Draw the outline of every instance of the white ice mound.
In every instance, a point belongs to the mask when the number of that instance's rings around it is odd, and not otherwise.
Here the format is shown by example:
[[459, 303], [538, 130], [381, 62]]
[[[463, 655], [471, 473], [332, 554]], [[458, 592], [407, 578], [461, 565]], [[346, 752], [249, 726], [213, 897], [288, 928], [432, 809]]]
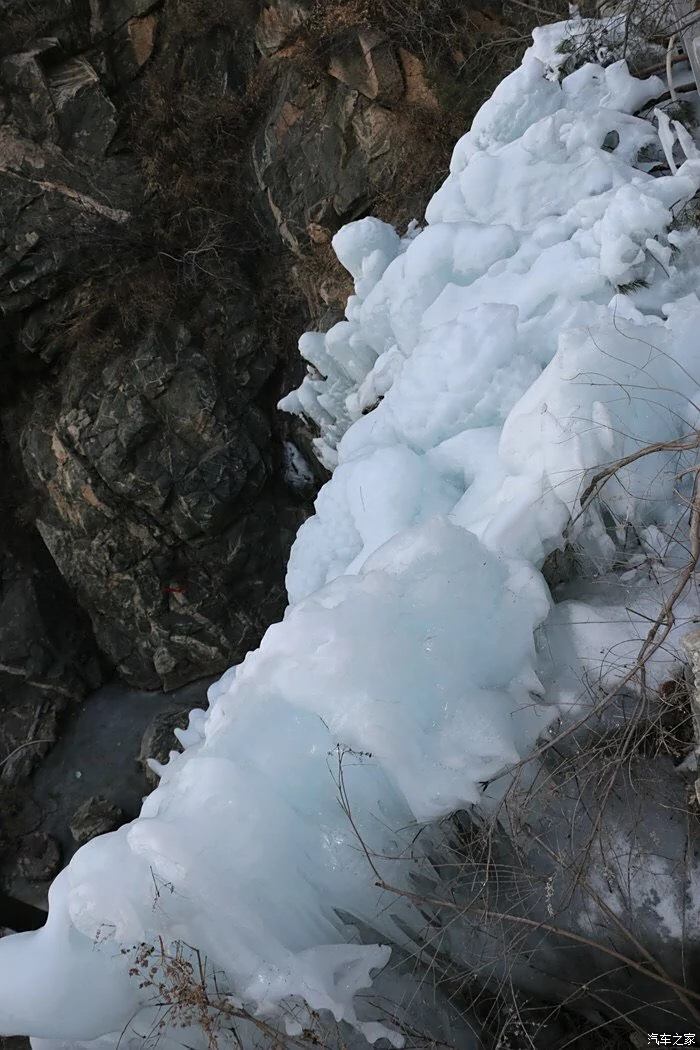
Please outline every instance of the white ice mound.
[[[422, 919], [408, 898], [382, 896], [367, 856], [403, 858], [390, 870], [394, 884], [409, 877], [409, 852], [424, 849], [416, 825], [482, 799], [487, 780], [529, 751], [553, 703], [574, 701], [582, 680], [597, 672], [606, 684], [635, 653], [628, 643], [626, 599], [612, 583], [601, 599], [560, 603], [553, 609], [539, 570], [579, 507], [581, 493], [598, 467], [649, 443], [678, 438], [697, 425], [700, 246], [696, 229], [669, 233], [675, 213], [700, 188], [700, 161], [689, 160], [672, 176], [653, 177], [635, 165], [641, 148], [659, 143], [654, 125], [632, 114], [663, 85], [632, 79], [624, 63], [585, 66], [558, 83], [556, 47], [565, 29], [540, 30], [520, 69], [504, 81], [455, 150], [450, 175], [429, 206], [427, 227], [403, 237], [373, 218], [354, 223], [335, 236], [335, 248], [356, 282], [345, 320], [325, 334], [307, 333], [299, 344], [313, 371], [283, 405], [316, 421], [318, 454], [335, 471], [295, 543], [289, 566], [290, 609], [255, 652], [211, 690], [209, 716], [196, 715], [182, 738], [187, 750], [160, 770], [163, 779], [134, 823], [81, 849], [53, 886], [49, 924], [40, 932], [0, 940], [0, 1031], [31, 1033], [37, 1049], [134, 1047], [162, 1019], [149, 991], [128, 975], [132, 946], [139, 943], [191, 944], [207, 959], [236, 1004], [297, 1034], [300, 1002], [338, 1020], [349, 1044], [398, 1035], [361, 992], [397, 979], [385, 965], [392, 949], [409, 949]], [[669, 585], [659, 570], [672, 544], [682, 553], [684, 463], [648, 456], [622, 471], [570, 533], [579, 552], [605, 574], [632, 533], [645, 567], [635, 632]], [[352, 822], [338, 801], [339, 762]], [[256, 1046], [260, 1032], [243, 1027], [243, 1046]], [[205, 1035], [192, 1031], [186, 1045], [207, 1047]], [[411, 989], [408, 1016], [412, 1024], [420, 997]], [[617, 649], [607, 660], [606, 633]]]
[[[83, 848], [54, 885], [50, 920], [45, 930], [0, 942], [1, 1026], [43, 1036], [93, 1036], [129, 1018], [139, 1005], [136, 983], [124, 979], [130, 956], [119, 957], [119, 947], [173, 937], [197, 947], [260, 1017], [280, 1017], [295, 998], [352, 1024], [374, 1041], [388, 1029], [357, 1018], [353, 999], [388, 960], [389, 947], [356, 944], [340, 911], [374, 927], [389, 943], [405, 942], [412, 911], [407, 905], [381, 914], [378, 893], [352, 827], [339, 806], [336, 782], [338, 744], [351, 751], [342, 769], [356, 827], [375, 855], [400, 853], [415, 835], [415, 821], [440, 816], [480, 798], [483, 781], [520, 754], [519, 745], [543, 726], [532, 632], [550, 609], [545, 586], [529, 566], [489, 553], [471, 533], [437, 518], [392, 540], [372, 557], [357, 576], [342, 577], [293, 608], [213, 696], [214, 702], [200, 738], [170, 762], [136, 822]], [[142, 1023], [151, 1024], [153, 1011], [145, 1010]]]
[[[290, 559], [286, 584], [292, 603], [341, 573], [357, 571], [381, 540], [453, 502], [454, 519], [480, 536], [491, 547], [539, 564], [561, 541], [561, 532], [586, 483], [588, 471], [654, 441], [678, 436], [693, 425], [696, 365], [692, 328], [697, 322], [697, 297], [691, 292], [697, 260], [696, 234], [668, 233], [675, 215], [700, 185], [700, 160], [687, 160], [673, 176], [654, 177], [636, 166], [642, 148], [659, 143], [655, 125], [629, 113], [663, 89], [658, 77], [635, 81], [623, 60], [605, 68], [589, 63], [559, 83], [544, 57], [563, 30], [552, 26], [538, 32], [522, 66], [501, 84], [455, 149], [450, 175], [427, 207], [427, 227], [398, 242], [375, 220], [365, 219], [344, 228], [336, 237], [340, 258], [346, 260], [357, 285], [343, 321], [324, 335], [308, 332], [299, 345], [304, 356], [312, 348], [313, 373], [280, 406], [306, 416], [318, 426], [317, 453], [335, 472], [318, 497], [315, 516], [302, 527]], [[674, 488], [652, 458], [639, 468], [654, 491], [638, 485], [626, 501], [648, 522]], [[606, 492], [620, 512], [624, 501], [617, 482]], [[606, 540], [589, 517], [586, 526], [605, 548]], [[366, 273], [359, 262], [363, 245], [368, 248]], [[605, 550], [588, 550], [605, 567]]]

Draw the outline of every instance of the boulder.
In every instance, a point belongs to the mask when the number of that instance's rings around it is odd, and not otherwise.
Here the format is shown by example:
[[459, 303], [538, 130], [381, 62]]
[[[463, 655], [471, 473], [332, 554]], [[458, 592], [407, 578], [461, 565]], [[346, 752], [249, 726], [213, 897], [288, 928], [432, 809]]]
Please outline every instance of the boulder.
[[98, 836], [114, 830], [124, 822], [125, 818], [121, 808], [102, 796], [91, 796], [75, 811], [70, 821], [70, 831], [78, 847]]
[[169, 689], [224, 669], [256, 645], [267, 623], [281, 615], [284, 605], [283, 575], [286, 556], [300, 518], [291, 498], [274, 497], [268, 421], [252, 401], [267, 373], [247, 303], [223, 305], [218, 314], [229, 350], [225, 371], [212, 358], [215, 333], [206, 341], [179, 325], [151, 331], [94, 375], [71, 363], [66, 372], [61, 401], [52, 411], [40, 405], [26, 423], [22, 443], [26, 473], [49, 497], [37, 525], [49, 551], [90, 617], [98, 643], [130, 685]]

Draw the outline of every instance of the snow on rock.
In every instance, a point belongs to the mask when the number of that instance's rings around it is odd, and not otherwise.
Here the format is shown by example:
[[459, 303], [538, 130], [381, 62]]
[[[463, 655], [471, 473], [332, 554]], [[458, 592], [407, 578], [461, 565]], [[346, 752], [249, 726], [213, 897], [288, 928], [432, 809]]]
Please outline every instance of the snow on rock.
[[[299, 1003], [336, 1019], [348, 1040], [402, 1040], [362, 990], [397, 988], [387, 960], [410, 946], [422, 920], [407, 898], [385, 903], [356, 835], [374, 856], [421, 854], [415, 825], [489, 797], [488, 779], [527, 753], [556, 704], [580, 702], [578, 685], [615, 680], [614, 662], [595, 667], [606, 640], [628, 665], [669, 579], [653, 570], [682, 557], [682, 461], [647, 456], [620, 473], [583, 517], [578, 514], [580, 495], [596, 469], [651, 442], [677, 438], [697, 424], [698, 234], [668, 231], [675, 211], [700, 188], [700, 162], [692, 157], [672, 175], [655, 178], [634, 166], [638, 152], [659, 134], [633, 112], [661, 91], [659, 79], [634, 80], [623, 62], [585, 66], [560, 81], [558, 45], [567, 27], [540, 29], [520, 68], [502, 83], [455, 150], [449, 176], [428, 207], [426, 227], [401, 237], [377, 219], [362, 219], [337, 233], [333, 246], [356, 283], [343, 321], [325, 334], [307, 333], [299, 343], [311, 374], [281, 405], [316, 422], [318, 455], [334, 472], [294, 545], [289, 566], [290, 609], [257, 650], [211, 689], [209, 714], [196, 713], [180, 738], [187, 748], [158, 769], [162, 780], [134, 823], [83, 847], [53, 885], [49, 922], [42, 931], [0, 941], [0, 1031], [30, 1033], [36, 1048], [135, 1046], [159, 1019], [158, 1010], [128, 972], [133, 944], [193, 944], [220, 974], [233, 1002], [297, 1034]], [[579, 558], [616, 580], [601, 595], [574, 595], [554, 606], [539, 571], [567, 527]], [[421, 1015], [437, 1032], [444, 1016], [437, 1001]], [[353, 821], [338, 803], [340, 769]], [[630, 590], [639, 613], [622, 621]], [[193, 1032], [187, 1045], [207, 1046], [205, 1036]], [[613, 130], [620, 140], [612, 151], [602, 148]], [[260, 1036], [242, 1025], [244, 1046]], [[408, 879], [408, 861], [393, 877]]]

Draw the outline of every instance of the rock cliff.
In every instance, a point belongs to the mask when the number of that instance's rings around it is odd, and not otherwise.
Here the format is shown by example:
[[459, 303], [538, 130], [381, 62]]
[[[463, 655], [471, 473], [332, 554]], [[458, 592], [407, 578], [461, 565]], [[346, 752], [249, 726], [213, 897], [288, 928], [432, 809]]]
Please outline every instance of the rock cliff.
[[417, 216], [446, 171], [452, 143], [517, 53], [497, 7], [411, 0], [324, 2], [297, 0], [0, 0], [0, 347], [2, 352], [0, 513], [0, 780], [8, 801], [2, 836], [10, 868], [37, 851], [36, 820], [27, 816], [26, 780], [90, 692], [115, 675], [133, 688], [168, 691], [217, 673], [244, 656], [285, 608], [284, 571], [294, 533], [309, 511], [314, 485], [287, 474], [290, 443], [308, 453], [310, 433], [276, 413], [275, 403], [301, 377], [295, 337], [311, 325], [327, 326], [339, 317], [351, 285], [330, 250], [330, 238], [343, 223], [371, 212], [402, 225]]

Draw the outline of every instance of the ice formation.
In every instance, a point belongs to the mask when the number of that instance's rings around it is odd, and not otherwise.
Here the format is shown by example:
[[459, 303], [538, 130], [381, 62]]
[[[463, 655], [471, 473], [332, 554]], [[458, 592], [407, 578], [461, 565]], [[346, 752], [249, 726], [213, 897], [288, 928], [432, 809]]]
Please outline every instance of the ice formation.
[[[527, 752], [557, 706], [580, 702], [587, 681], [611, 682], [631, 663], [683, 550], [682, 457], [646, 456], [617, 474], [584, 516], [578, 516], [580, 496], [595, 469], [654, 442], [680, 438], [697, 426], [700, 240], [695, 229], [672, 229], [679, 209], [700, 188], [700, 161], [686, 130], [633, 115], [664, 90], [659, 79], [635, 80], [623, 61], [584, 67], [560, 77], [562, 25], [539, 30], [519, 69], [501, 84], [455, 149], [449, 177], [428, 206], [426, 227], [403, 236], [371, 217], [341, 229], [333, 246], [356, 282], [345, 320], [325, 334], [306, 333], [299, 346], [314, 371], [282, 405], [319, 425], [318, 454], [334, 471], [293, 548], [288, 573], [290, 608], [256, 651], [211, 689], [208, 716], [196, 713], [182, 738], [187, 750], [160, 769], [162, 780], [133, 824], [84, 846], [53, 885], [46, 928], [0, 941], [0, 1031], [30, 1033], [35, 1049], [138, 1047], [160, 1015], [129, 972], [131, 945], [164, 941], [194, 945], [224, 977], [232, 1001], [296, 1033], [299, 1003], [333, 1017], [360, 1041], [400, 1037], [368, 1004], [361, 990], [390, 979], [390, 954], [410, 949], [417, 918], [409, 899], [386, 905], [356, 834], [374, 855], [405, 855], [417, 825], [489, 797], [488, 780]], [[600, 588], [554, 604], [540, 571], [547, 556], [563, 546], [566, 523], [570, 543], [599, 576]], [[639, 157], [661, 145], [677, 172], [655, 177]], [[664, 675], [675, 656], [670, 642], [649, 672]], [[337, 802], [339, 761], [354, 823]], [[207, 1046], [203, 1033], [191, 1032], [187, 1045]]]

